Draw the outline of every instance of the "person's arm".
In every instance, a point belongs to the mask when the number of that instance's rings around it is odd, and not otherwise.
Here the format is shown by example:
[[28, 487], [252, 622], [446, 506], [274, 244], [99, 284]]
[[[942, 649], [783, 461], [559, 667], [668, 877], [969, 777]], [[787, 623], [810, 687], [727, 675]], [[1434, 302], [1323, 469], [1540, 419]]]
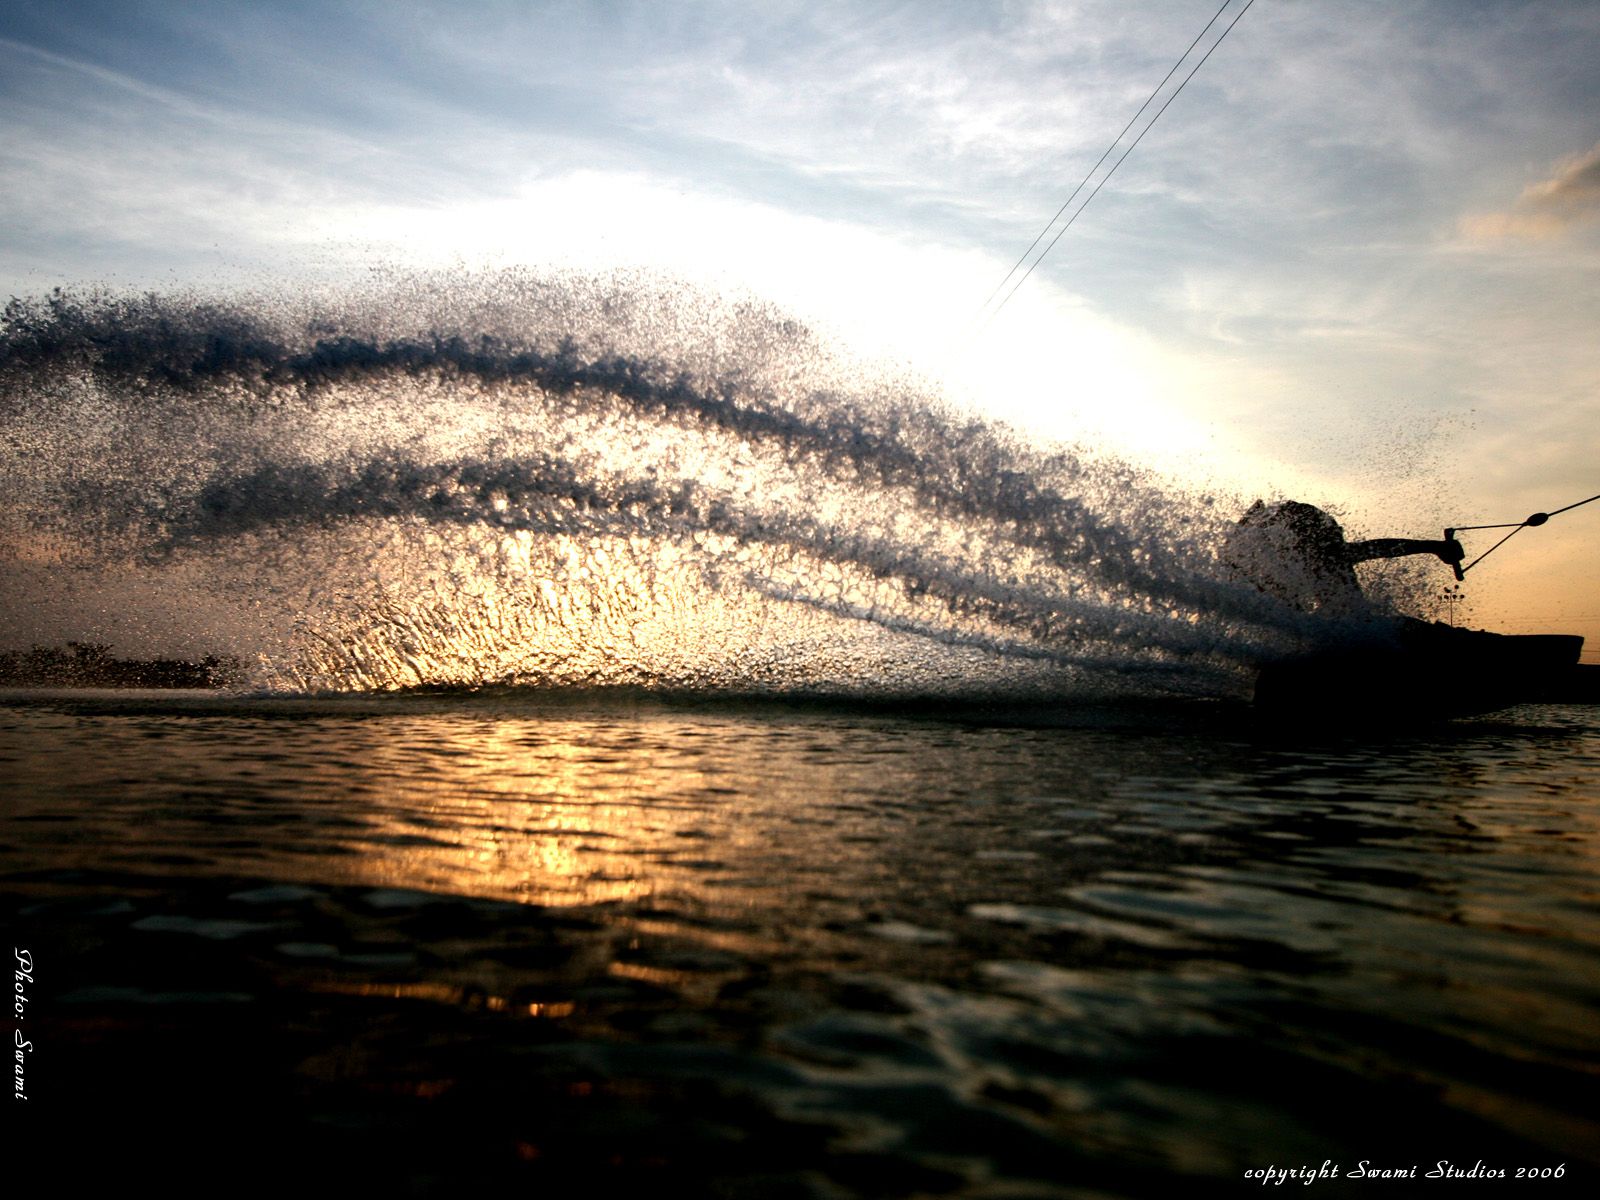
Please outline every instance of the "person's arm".
[[1390, 538], [1371, 540], [1348, 544], [1346, 548], [1347, 561], [1353, 564], [1370, 560], [1395, 558], [1418, 554], [1432, 554], [1453, 567], [1461, 562], [1466, 553], [1460, 543], [1453, 538], [1446, 540], [1429, 540]]

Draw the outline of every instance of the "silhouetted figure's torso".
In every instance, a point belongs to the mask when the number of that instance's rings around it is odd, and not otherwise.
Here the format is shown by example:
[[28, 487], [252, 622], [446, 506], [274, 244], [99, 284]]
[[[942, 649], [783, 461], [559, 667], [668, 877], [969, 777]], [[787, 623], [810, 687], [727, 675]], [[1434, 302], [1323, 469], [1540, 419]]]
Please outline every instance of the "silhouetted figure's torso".
[[1355, 543], [1347, 542], [1342, 528], [1332, 516], [1312, 505], [1290, 500], [1269, 505], [1257, 500], [1229, 536], [1223, 552], [1224, 560], [1265, 592], [1304, 612], [1319, 611], [1335, 615], [1356, 615], [1368, 608], [1353, 569], [1354, 562], [1430, 553], [1448, 564], [1460, 562], [1464, 552], [1454, 539], [1436, 541], [1398, 538], [1376, 539]]

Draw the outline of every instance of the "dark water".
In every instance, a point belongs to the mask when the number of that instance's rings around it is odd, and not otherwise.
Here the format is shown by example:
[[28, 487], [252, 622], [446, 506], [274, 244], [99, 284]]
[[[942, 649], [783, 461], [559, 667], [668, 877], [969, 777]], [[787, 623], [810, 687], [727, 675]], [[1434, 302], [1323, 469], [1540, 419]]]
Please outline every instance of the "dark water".
[[[1138, 727], [947, 720], [861, 708], [492, 696], [290, 699], [15, 693], [0, 709], [0, 766], [8, 780], [0, 886], [14, 943], [31, 951], [26, 1078], [31, 1114], [90, 1152], [52, 1161], [234, 1187], [268, 1181], [440, 1196], [493, 1186], [528, 1195], [944, 1196], [1167, 1196], [1262, 1187], [1244, 1173], [1273, 1166], [1562, 1168], [1541, 1193], [1574, 1193], [1600, 1166], [1597, 861], [1600, 849], [1600, 728], [1589, 708], [1528, 708], [1406, 736], [1296, 741], [1261, 733], [1233, 711], [1146, 711]], [[1349, 1189], [1507, 1192], [1516, 1179], [1349, 1183]]]

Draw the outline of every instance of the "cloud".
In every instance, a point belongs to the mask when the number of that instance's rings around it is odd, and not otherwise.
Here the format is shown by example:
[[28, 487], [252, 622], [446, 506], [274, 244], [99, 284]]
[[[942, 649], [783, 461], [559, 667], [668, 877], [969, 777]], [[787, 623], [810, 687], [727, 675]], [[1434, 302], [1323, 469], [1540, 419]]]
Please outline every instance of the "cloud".
[[1473, 215], [1462, 219], [1462, 231], [1470, 237], [1485, 240], [1513, 237], [1544, 239], [1559, 236], [1574, 226], [1600, 217], [1600, 142], [1586, 152], [1563, 160], [1551, 177], [1528, 186], [1508, 211]]

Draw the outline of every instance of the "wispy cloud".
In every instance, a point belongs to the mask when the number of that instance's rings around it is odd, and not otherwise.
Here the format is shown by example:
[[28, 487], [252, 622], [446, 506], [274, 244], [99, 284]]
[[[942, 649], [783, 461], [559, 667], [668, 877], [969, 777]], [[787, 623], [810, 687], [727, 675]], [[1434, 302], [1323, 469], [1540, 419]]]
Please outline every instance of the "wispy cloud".
[[1510, 238], [1548, 239], [1563, 235], [1571, 228], [1600, 218], [1600, 142], [1587, 151], [1563, 160], [1550, 177], [1528, 186], [1507, 211], [1471, 215], [1462, 219], [1462, 229], [1465, 234], [1479, 240]]

